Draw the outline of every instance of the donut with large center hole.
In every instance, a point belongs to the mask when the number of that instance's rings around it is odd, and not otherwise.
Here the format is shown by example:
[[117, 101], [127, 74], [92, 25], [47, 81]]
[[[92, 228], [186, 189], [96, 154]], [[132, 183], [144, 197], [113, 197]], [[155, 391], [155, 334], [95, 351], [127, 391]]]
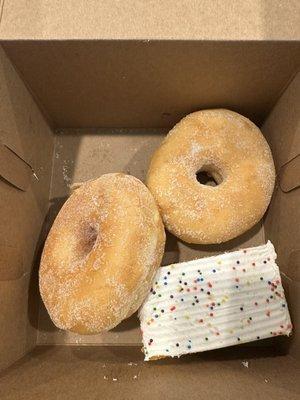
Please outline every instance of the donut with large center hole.
[[188, 115], [179, 122], [169, 133], [161, 145], [153, 155], [147, 177], [147, 185], [158, 203], [166, 228], [172, 233], [184, 241], [199, 244], [209, 244], [225, 242], [241, 234], [249, 229], [261, 219], [269, 204], [274, 186], [275, 172], [271, 151], [266, 141], [258, 127], [248, 119], [237, 113], [223, 109], [199, 111]]
[[154, 274], [162, 259], [165, 241], [165, 232], [158, 209], [150, 192], [142, 182], [131, 176], [119, 173], [104, 175], [98, 179], [84, 183], [70, 196], [59, 213], [48, 235], [42, 255], [39, 276], [40, 293], [51, 318], [57, 327], [83, 334], [99, 333], [114, 327], [137, 310], [149, 291]]

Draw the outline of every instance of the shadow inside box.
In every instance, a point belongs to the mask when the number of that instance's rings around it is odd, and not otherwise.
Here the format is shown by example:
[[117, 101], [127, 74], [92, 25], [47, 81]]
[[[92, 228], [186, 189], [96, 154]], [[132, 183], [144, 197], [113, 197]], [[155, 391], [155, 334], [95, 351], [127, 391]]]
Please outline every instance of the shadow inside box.
[[179, 358], [175, 357], [173, 358], [169, 357], [150, 361], [144, 363], [144, 354], [142, 351], [142, 345], [111, 345], [89, 346], [70, 346], [71, 350], [76, 357], [80, 359], [87, 359], [90, 361], [107, 363], [108, 364], [117, 362], [128, 363], [135, 363], [142, 364], [153, 367], [168, 365], [183, 365], [203, 362], [208, 363], [232, 361], [238, 360], [245, 361], [260, 359], [274, 358], [287, 355], [282, 351], [281, 347], [273, 343], [267, 340], [263, 343], [253, 342], [253, 346], [248, 343], [230, 347], [202, 352], [184, 355]]
[[[40, 262], [41, 257], [44, 245], [46, 239], [50, 229], [58, 213], [62, 206], [66, 202], [67, 196], [59, 198], [52, 199], [49, 209], [45, 218], [38, 238], [34, 256], [33, 260], [33, 267], [31, 273], [29, 285], [28, 308], [28, 317], [31, 325], [37, 329], [39, 329], [39, 323], [38, 318], [41, 299], [40, 299], [38, 279], [38, 274]], [[51, 332], [57, 329], [52, 322], [46, 311], [44, 306], [42, 304], [44, 314], [47, 314], [49, 321], [46, 325], [47, 327], [46, 331]]]
[[141, 349], [141, 345], [101, 345], [97, 346], [69, 346], [69, 349], [76, 358], [82, 360], [89, 360], [90, 362], [101, 363], [105, 366], [111, 364], [113, 365], [117, 363], [127, 364], [131, 366], [135, 366], [143, 364], [144, 360], [144, 355]]
[[64, 197], [59, 197], [51, 199], [50, 204], [50, 205], [44, 224], [44, 229], [46, 233], [47, 235], [49, 231], [54, 222], [54, 221], [60, 210], [66, 201], [69, 197], [70, 196], [62, 196]]
[[178, 238], [177, 238], [173, 235], [167, 231], [166, 232], [166, 240], [165, 249], [161, 265], [164, 266], [176, 263], [178, 263], [180, 258], [180, 253], [178, 243]]
[[47, 333], [62, 332], [55, 326], [50, 317], [42, 300], [43, 299], [40, 299], [40, 303], [39, 307], [40, 307], [39, 313], [38, 328], [41, 333]]
[[138, 311], [131, 316], [125, 320], [124, 319], [121, 323], [111, 330], [111, 332], [121, 332], [128, 331], [132, 330], [139, 329], [139, 326]]
[[281, 346], [277, 346], [271, 339], [267, 339], [263, 342], [254, 342], [251, 344], [247, 343], [239, 345], [202, 352], [184, 355], [179, 358], [165, 358], [150, 362], [158, 365], [179, 364], [187, 364], [196, 362], [198, 363], [202, 361], [205, 362], [228, 361], [239, 360], [253, 360], [263, 358], [275, 358], [280, 356], [284, 356], [287, 354]]
[[[39, 272], [40, 262], [44, 246], [44, 244], [50, 229], [58, 213], [65, 201], [66, 201], [67, 197], [62, 197], [53, 200], [50, 205], [49, 209], [42, 226], [37, 242], [33, 258], [33, 265], [30, 276], [28, 295], [28, 319], [30, 323], [34, 328], [39, 329], [39, 323], [38, 319], [40, 303], [41, 302], [39, 290]], [[46, 325], [48, 326], [47, 330], [51, 332], [56, 330], [55, 326], [50, 322]], [[44, 312], [46, 313], [46, 309]]]

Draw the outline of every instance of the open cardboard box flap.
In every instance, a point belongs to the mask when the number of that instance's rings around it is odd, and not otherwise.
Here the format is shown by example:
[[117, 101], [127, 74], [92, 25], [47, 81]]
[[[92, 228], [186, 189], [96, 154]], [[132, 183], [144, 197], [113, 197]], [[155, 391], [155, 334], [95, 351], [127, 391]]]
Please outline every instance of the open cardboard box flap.
[[[59, 398], [133, 398], [137, 396], [145, 398], [199, 398], [199, 385], [204, 396], [229, 399], [242, 395], [246, 400], [254, 398], [297, 399], [300, 392], [298, 379], [300, 348], [299, 226], [300, 216], [299, 162], [300, 142], [300, 75], [295, 75], [300, 65], [300, 42], [250, 42], [251, 39], [299, 39], [297, 12], [289, 7], [273, 8], [274, 1], [236, 2], [231, 8], [219, 1], [210, 2], [203, 14], [197, 14], [198, 6], [193, 1], [193, 13], [187, 7], [178, 14], [167, 2], [155, 9], [135, 1], [126, 3], [124, 9], [115, 3], [115, 9], [105, 1], [100, 2], [101, 18], [94, 17], [94, 9], [87, 9], [82, 1], [66, 3], [60, 13], [61, 3], [34, 0], [30, 5], [22, 0], [14, 7], [8, 0], [4, 2], [0, 24], [0, 38], [6, 39], [0, 52], [1, 141], [6, 145], [0, 148], [0, 215], [1, 219], [0, 240], [0, 368], [4, 371], [0, 378], [0, 399]], [[218, 246], [189, 246], [169, 235], [166, 247], [165, 264], [260, 244], [269, 238], [275, 245], [295, 328], [293, 338], [265, 342], [172, 360], [143, 364], [140, 349], [140, 335], [137, 321], [134, 317], [107, 334], [85, 337], [60, 331], [51, 323], [39, 297], [37, 281], [38, 262], [44, 239], [55, 216], [69, 194], [72, 183], [94, 178], [106, 172], [123, 171], [144, 179], [150, 157], [170, 127], [184, 115], [198, 108], [227, 107], [245, 114], [260, 125], [272, 149], [277, 171], [277, 183], [271, 204], [263, 222], [235, 240]], [[151, 42], [139, 40], [59, 41], [50, 39], [72, 39], [77, 36], [83, 39], [155, 39]], [[123, 22], [134, 14], [134, 23], [127, 25]], [[219, 40], [203, 42], [192, 39], [202, 38]], [[23, 41], [17, 39], [42, 39], [42, 41]], [[187, 41], [170, 40], [170, 32], [174, 32], [173, 38]], [[147, 15], [148, 26], [140, 17]], [[215, 22], [209, 25], [200, 23], [208, 20]], [[62, 25], [60, 18], [69, 14]], [[46, 120], [57, 130], [51, 130]], [[242, 43], [232, 39], [246, 39]], [[240, 13], [237, 21], [237, 6]]]
[[300, 187], [300, 153], [293, 158], [281, 167], [280, 171], [279, 172], [279, 177], [280, 187], [283, 192], [287, 193]]
[[28, 187], [32, 173], [32, 169], [29, 164], [20, 157], [8, 147], [4, 144], [0, 142], [0, 173], [1, 177], [14, 186], [19, 189], [25, 191]]
[[[0, 369], [4, 368], [25, 354], [36, 345], [37, 332], [33, 316], [37, 314], [38, 302], [37, 291], [33, 288], [33, 261], [36, 256], [36, 249], [44, 218], [48, 208], [53, 146], [53, 135], [29, 93], [2, 50], [0, 48], [0, 91], [1, 105], [0, 109], [1, 131], [1, 149], [0, 174], [4, 179], [0, 178], [0, 219], [1, 223], [0, 236], [0, 291], [1, 295], [0, 308]], [[31, 167], [37, 172], [39, 179], [34, 178]]]

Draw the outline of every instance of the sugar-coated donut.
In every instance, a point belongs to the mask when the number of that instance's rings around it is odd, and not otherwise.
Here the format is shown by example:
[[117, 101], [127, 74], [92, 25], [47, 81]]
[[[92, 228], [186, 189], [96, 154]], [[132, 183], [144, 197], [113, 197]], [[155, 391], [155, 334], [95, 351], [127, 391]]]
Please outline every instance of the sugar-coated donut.
[[[237, 113], [223, 109], [205, 110], [190, 114], [181, 120], [169, 133], [153, 156], [148, 173], [147, 184], [158, 204], [165, 224], [168, 230], [181, 239], [189, 243], [204, 244], [220, 243], [231, 239], [241, 234], [250, 228], [261, 219], [269, 204], [274, 186], [275, 172], [271, 151], [259, 128], [248, 119]], [[198, 183], [196, 175], [200, 171], [205, 171], [214, 178], [218, 185], [214, 187]]]
[[98, 179], [84, 183], [70, 196], [59, 213], [48, 235], [42, 255], [39, 276], [40, 293], [51, 318], [59, 328], [83, 334], [91, 334], [111, 329], [138, 309], [150, 289], [153, 277], [162, 259], [165, 240], [165, 232], [158, 209], [150, 192], [142, 182], [132, 176], [118, 173], [103, 175]]

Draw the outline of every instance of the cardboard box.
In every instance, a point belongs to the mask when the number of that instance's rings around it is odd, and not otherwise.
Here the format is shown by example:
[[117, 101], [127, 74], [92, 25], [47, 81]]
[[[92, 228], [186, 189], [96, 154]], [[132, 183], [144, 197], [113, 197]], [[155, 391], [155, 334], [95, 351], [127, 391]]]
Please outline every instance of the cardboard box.
[[[150, 2], [132, 1], [54, 1], [20, 0], [16, 3], [2, 0], [0, 4], [0, 100], [0, 369], [0, 399], [129, 399], [140, 398], [197, 399], [207, 397], [214, 399], [253, 398], [296, 399], [300, 397], [300, 317], [300, 83], [300, 34], [298, 2], [256, 1], [211, 2], [183, 1]], [[144, 364], [136, 315], [104, 335], [82, 336], [60, 331], [52, 324], [40, 300], [37, 284], [39, 258], [46, 235], [57, 213], [69, 194], [72, 183], [94, 178], [108, 172], [122, 171], [144, 179], [150, 157], [170, 127], [186, 114], [201, 108], [226, 107], [246, 115], [261, 127], [272, 149], [277, 171], [277, 183], [269, 210], [261, 223], [235, 240], [219, 245], [203, 246], [187, 245], [168, 234], [164, 264], [215, 254], [236, 248], [261, 244], [270, 239], [276, 248], [295, 329], [292, 338], [281, 338], [170, 360]]]

